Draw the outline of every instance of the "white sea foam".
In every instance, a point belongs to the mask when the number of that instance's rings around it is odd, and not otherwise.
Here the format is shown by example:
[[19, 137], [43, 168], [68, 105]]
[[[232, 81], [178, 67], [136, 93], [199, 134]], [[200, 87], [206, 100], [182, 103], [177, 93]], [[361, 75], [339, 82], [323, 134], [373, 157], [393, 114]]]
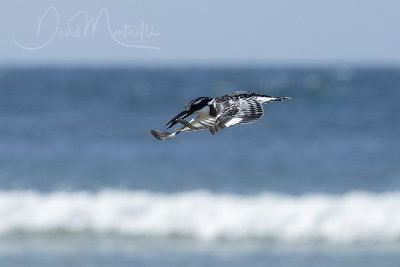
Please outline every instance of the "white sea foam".
[[294, 196], [270, 193], [246, 196], [229, 194], [218, 194], [205, 191], [193, 191], [181, 193], [165, 194], [142, 191], [105, 190], [96, 193], [84, 192], [64, 192], [40, 193], [32, 191], [0, 191], [0, 237], [15, 231], [22, 231], [28, 233], [39, 233], [60, 230], [69, 232], [92, 231], [99, 234], [116, 233], [124, 235], [166, 237], [173, 235], [180, 235], [203, 240], [213, 240], [222, 238], [227, 240], [248, 239], [269, 239], [281, 242], [302, 242], [317, 241], [335, 243], [374, 242], [400, 242], [400, 192], [394, 192], [377, 194], [365, 192], [352, 192], [341, 195], [310, 194], [299, 196]]

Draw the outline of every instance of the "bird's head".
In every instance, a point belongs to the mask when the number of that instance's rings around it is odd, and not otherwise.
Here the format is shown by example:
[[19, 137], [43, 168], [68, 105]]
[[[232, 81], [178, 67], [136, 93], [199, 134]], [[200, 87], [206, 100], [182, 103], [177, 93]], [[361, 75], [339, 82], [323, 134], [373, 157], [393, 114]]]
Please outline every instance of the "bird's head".
[[177, 119], [184, 119], [193, 114], [193, 113], [197, 113], [202, 111], [203, 109], [207, 107], [212, 99], [213, 98], [205, 97], [199, 97], [197, 98], [192, 100], [188, 102], [185, 106], [184, 110], [182, 111], [178, 114], [171, 120], [165, 125], [166, 127], [169, 123], [170, 125], [167, 127], [170, 128], [177, 123], [178, 123]]

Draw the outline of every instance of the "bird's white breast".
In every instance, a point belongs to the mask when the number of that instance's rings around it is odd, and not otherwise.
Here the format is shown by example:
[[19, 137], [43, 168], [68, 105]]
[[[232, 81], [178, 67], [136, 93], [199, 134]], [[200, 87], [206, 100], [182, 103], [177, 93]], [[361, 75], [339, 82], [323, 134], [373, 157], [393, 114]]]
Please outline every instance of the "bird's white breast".
[[203, 107], [203, 108], [199, 110], [194, 112], [194, 113], [198, 114], [202, 116], [208, 116], [210, 111], [210, 107], [208, 106], [207, 106]]

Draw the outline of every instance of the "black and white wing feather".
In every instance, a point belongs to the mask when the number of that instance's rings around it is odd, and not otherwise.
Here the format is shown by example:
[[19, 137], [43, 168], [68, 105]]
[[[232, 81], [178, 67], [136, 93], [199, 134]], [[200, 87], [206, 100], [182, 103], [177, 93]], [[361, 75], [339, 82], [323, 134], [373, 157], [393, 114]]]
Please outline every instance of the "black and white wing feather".
[[215, 122], [214, 127], [209, 128], [212, 134], [214, 134], [219, 131], [225, 128], [236, 125], [249, 123], [253, 122], [257, 120], [263, 116], [263, 111], [262, 104], [258, 101], [256, 97], [248, 97], [245, 93], [240, 92], [240, 93], [229, 95], [225, 99], [221, 99], [216, 101], [216, 106], [218, 110], [218, 115]]
[[197, 128], [195, 129], [185, 126], [185, 125], [179, 128], [174, 132], [166, 132], [154, 130], [151, 129], [151, 134], [155, 137], [160, 140], [165, 140], [169, 139], [182, 132], [196, 131], [199, 130], [209, 129], [214, 126], [216, 119], [215, 117], [198, 115], [200, 116], [194, 118], [189, 121], [192, 127]]
[[201, 115], [197, 116], [197, 117], [190, 120], [189, 123], [197, 129], [195, 130], [185, 126], [178, 129], [180, 132], [195, 131], [199, 130], [208, 129], [211, 127], [213, 127], [216, 121], [216, 117]]
[[203, 129], [207, 129], [215, 124], [216, 120], [216, 118], [215, 117], [207, 116], [199, 116], [189, 121], [192, 125], [200, 130]]

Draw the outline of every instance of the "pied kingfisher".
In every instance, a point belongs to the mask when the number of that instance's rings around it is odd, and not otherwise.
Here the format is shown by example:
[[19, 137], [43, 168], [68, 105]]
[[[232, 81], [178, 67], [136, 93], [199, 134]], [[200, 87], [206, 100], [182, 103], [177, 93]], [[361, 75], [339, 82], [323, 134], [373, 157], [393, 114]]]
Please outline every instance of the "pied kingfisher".
[[[167, 140], [182, 132], [193, 131], [207, 129], [213, 134], [225, 128], [236, 125], [254, 122], [263, 116], [263, 110], [262, 105], [272, 101], [280, 101], [290, 99], [289, 97], [275, 97], [244, 91], [239, 91], [234, 93], [214, 98], [206, 97], [199, 97], [188, 102], [182, 112], [181, 112], [168, 122], [165, 126], [169, 125], [170, 128], [179, 122], [184, 125], [182, 127], [178, 128], [173, 132], [166, 132], [151, 130], [151, 134], [159, 140]], [[199, 115], [188, 122], [184, 119], [193, 114]]]

